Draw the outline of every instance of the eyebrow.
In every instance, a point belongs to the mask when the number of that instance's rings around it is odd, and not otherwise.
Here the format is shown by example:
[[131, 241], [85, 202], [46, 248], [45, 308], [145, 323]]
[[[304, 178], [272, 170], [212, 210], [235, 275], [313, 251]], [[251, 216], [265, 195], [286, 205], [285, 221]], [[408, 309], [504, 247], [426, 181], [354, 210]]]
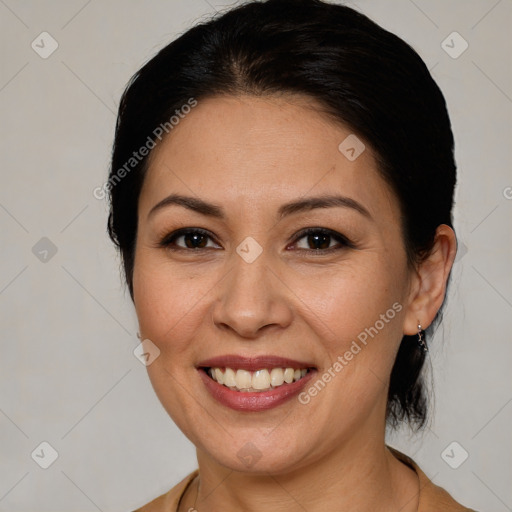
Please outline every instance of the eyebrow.
[[[283, 205], [278, 209], [278, 215], [280, 219], [293, 214], [323, 208], [340, 207], [349, 208], [354, 210], [371, 220], [373, 220], [371, 215], [365, 207], [355, 200], [345, 196], [333, 195], [321, 195], [323, 196], [305, 198], [290, 202]], [[225, 219], [225, 213], [221, 206], [197, 198], [176, 194], [171, 194], [153, 206], [148, 215], [148, 219], [158, 211], [173, 205], [180, 206], [193, 211], [202, 215], [220, 219]]]

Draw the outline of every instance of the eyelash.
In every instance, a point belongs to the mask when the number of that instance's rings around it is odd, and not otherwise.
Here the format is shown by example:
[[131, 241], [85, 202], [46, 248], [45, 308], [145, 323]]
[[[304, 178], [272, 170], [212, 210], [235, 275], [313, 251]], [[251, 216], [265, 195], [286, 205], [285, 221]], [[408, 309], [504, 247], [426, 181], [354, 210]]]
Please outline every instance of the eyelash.
[[[346, 248], [355, 248], [355, 245], [345, 236], [335, 231], [324, 228], [306, 228], [295, 235], [292, 243], [295, 244], [304, 237], [314, 234], [319, 235], [328, 236], [335, 240], [340, 245], [323, 249], [296, 249], [300, 252], [318, 255], [328, 254]], [[192, 251], [207, 250], [212, 248], [187, 248], [174, 245], [178, 238], [191, 234], [196, 235], [196, 234], [205, 236], [211, 239], [216, 243], [214, 239], [208, 231], [198, 228], [183, 228], [164, 236], [158, 244], [159, 247], [174, 251]]]

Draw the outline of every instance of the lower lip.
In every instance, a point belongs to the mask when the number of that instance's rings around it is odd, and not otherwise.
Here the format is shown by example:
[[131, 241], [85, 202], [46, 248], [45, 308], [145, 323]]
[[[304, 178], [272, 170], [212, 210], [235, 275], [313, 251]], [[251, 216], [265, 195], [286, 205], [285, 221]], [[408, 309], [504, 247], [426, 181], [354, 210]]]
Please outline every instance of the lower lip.
[[289, 384], [284, 384], [274, 389], [260, 392], [246, 392], [234, 391], [225, 386], [220, 384], [209, 377], [204, 369], [198, 369], [200, 376], [211, 395], [219, 402], [223, 405], [235, 410], [240, 411], [255, 412], [267, 410], [278, 406], [291, 399], [298, 394], [312, 378], [316, 371], [310, 369], [307, 374], [299, 380]]

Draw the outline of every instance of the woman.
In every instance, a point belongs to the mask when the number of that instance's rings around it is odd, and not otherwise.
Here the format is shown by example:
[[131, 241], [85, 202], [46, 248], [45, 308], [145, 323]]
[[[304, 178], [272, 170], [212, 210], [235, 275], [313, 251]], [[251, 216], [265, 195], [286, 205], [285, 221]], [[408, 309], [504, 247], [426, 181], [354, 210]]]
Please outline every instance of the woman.
[[426, 420], [427, 406], [421, 375], [432, 325], [439, 320], [456, 251], [451, 211], [456, 178], [451, 127], [443, 96], [419, 56], [403, 41], [350, 8], [314, 0], [273, 0], [245, 4], [192, 29], [162, 50], [135, 75], [121, 99], [108, 188], [111, 200], [109, 234], [120, 250], [128, 286], [136, 309], [149, 377], [164, 408], [197, 449], [198, 470], [139, 511], [326, 511], [464, 511], [447, 492], [431, 483], [411, 459], [385, 445], [385, 426], [406, 422], [419, 430]]

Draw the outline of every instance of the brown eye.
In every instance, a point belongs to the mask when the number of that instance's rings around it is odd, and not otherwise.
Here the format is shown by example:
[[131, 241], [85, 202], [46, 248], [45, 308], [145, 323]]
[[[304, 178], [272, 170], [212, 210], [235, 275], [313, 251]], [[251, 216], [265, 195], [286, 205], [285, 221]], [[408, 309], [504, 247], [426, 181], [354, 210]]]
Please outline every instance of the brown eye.
[[203, 248], [207, 246], [208, 237], [202, 234], [198, 233], [192, 233], [183, 235], [177, 239], [183, 238], [184, 241], [187, 248], [193, 249], [198, 248]]
[[197, 229], [181, 229], [164, 237], [159, 244], [161, 246], [173, 250], [198, 250], [203, 249], [220, 248], [217, 244], [213, 242], [212, 236], [208, 232]]
[[310, 249], [325, 249], [329, 248], [331, 240], [331, 235], [320, 233], [322, 234], [307, 235], [307, 242]]
[[354, 245], [344, 236], [339, 233], [323, 228], [310, 228], [300, 232], [296, 239], [295, 248], [296, 248], [302, 251], [317, 253], [328, 252], [342, 249], [347, 247], [354, 248]]

